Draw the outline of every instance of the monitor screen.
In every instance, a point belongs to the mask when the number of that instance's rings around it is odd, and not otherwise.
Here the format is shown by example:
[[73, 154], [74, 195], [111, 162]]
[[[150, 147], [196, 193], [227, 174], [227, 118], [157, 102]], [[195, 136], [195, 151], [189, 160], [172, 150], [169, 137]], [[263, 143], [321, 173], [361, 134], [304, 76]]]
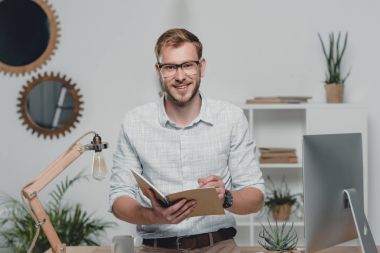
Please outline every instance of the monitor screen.
[[357, 238], [356, 228], [349, 202], [344, 190], [349, 189], [355, 189], [357, 194], [355, 200], [365, 219], [363, 208], [364, 204], [363, 197], [363, 172], [362, 143], [361, 134], [357, 133], [351, 134], [306, 135], [303, 137], [303, 166], [305, 222], [305, 248], [306, 252], [314, 252], [318, 250], [330, 247], [343, 242]]

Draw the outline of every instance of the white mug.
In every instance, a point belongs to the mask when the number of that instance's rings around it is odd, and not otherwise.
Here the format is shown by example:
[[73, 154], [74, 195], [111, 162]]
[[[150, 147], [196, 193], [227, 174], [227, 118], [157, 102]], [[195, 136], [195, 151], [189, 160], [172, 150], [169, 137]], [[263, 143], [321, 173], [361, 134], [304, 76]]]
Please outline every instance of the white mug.
[[134, 251], [134, 238], [130, 235], [121, 235], [117, 236], [114, 236], [112, 240], [112, 253], [133, 253]]

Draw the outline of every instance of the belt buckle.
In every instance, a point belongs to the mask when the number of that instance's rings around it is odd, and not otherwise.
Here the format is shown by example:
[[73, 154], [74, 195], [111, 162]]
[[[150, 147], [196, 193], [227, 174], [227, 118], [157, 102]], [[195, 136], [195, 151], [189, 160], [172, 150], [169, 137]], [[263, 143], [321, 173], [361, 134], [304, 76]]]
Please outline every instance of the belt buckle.
[[184, 239], [184, 236], [178, 236], [176, 239], [176, 249], [179, 250], [185, 250], [185, 248], [181, 248], [181, 245], [180, 247], [181, 243], [180, 241], [183, 237]]

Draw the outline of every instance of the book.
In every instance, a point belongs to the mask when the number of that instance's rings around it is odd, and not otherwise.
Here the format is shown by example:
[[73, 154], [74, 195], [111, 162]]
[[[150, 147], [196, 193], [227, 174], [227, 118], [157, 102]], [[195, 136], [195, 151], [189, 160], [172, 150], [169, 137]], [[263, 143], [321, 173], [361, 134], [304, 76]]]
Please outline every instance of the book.
[[260, 163], [264, 163], [262, 164], [269, 163], [298, 163], [298, 160], [296, 156], [291, 156], [293, 157], [269, 157], [271, 158], [265, 157], [260, 157]]
[[275, 96], [273, 97], [256, 97], [253, 99], [247, 99], [246, 102], [248, 104], [270, 104], [275, 103], [273, 104], [280, 103], [284, 103], [293, 104], [304, 103], [308, 102], [308, 100], [312, 97], [306, 96]]
[[263, 154], [264, 153], [286, 153], [290, 152], [295, 153], [296, 151], [297, 150], [293, 148], [289, 148], [273, 147], [259, 147], [259, 151]]
[[255, 98], [253, 99], [247, 99], [246, 102], [248, 104], [273, 104], [282, 103], [281, 99], [279, 98], [273, 97], [269, 98], [269, 97], [265, 99], [259, 99]]
[[224, 215], [225, 213], [224, 209], [221, 202], [218, 197], [218, 195], [215, 188], [198, 188], [174, 193], [167, 195], [162, 194], [158, 189], [139, 173], [136, 170], [132, 169], [131, 170], [143, 194], [148, 197], [148, 190], [151, 189], [154, 193], [155, 197], [162, 206], [167, 207], [173, 204], [182, 199], [195, 200], [197, 204], [188, 217], [202, 216], [209, 215]]
[[293, 152], [281, 152], [275, 153], [263, 152], [265, 153], [261, 153], [260, 157], [266, 158], [283, 157], [294, 157], [297, 155]]

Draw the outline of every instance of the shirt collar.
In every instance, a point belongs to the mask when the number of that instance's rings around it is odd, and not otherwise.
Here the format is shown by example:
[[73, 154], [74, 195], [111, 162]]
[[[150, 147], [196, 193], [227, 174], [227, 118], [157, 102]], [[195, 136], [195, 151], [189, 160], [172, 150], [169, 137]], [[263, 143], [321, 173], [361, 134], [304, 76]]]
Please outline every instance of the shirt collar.
[[[201, 108], [199, 115], [187, 126], [191, 126], [201, 121], [202, 121], [210, 125], [214, 125], [214, 120], [210, 111], [210, 109], [206, 98], [200, 91], [200, 95], [202, 99]], [[165, 102], [165, 95], [164, 95], [159, 99], [158, 104], [158, 111], [159, 123], [165, 128], [168, 123], [170, 124], [174, 126], [175, 126], [175, 123], [171, 121], [169, 117], [167, 115], [165, 109], [164, 100]]]

